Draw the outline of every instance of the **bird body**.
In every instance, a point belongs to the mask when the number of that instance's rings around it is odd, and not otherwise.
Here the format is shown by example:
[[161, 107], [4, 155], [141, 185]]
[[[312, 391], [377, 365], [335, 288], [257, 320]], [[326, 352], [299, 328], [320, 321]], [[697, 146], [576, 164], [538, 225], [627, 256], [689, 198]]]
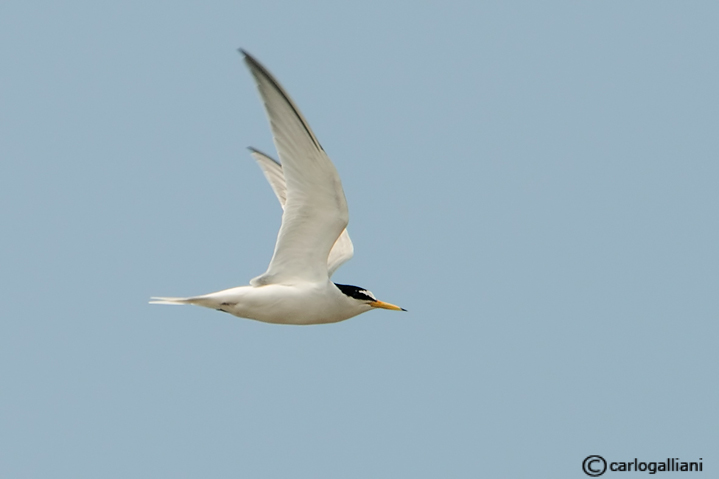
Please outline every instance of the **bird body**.
[[349, 217], [344, 191], [337, 171], [299, 110], [284, 90], [269, 72], [249, 54], [241, 50], [258, 87], [270, 124], [281, 163], [253, 148], [249, 149], [268, 180], [284, 211], [273, 256], [266, 272], [250, 281], [250, 285], [233, 288], [204, 295], [185, 298], [153, 297], [151, 304], [191, 304], [227, 312], [236, 316], [269, 323], [305, 325], [339, 322], [375, 308], [395, 310], [404, 310], [397, 306], [377, 300], [371, 292], [359, 287], [334, 283], [329, 279], [337, 268], [353, 256], [353, 246], [346, 229]]
[[345, 320], [372, 309], [367, 303], [358, 301], [346, 295], [333, 283], [329, 281], [323, 283], [271, 284], [260, 286], [242, 286], [191, 298], [157, 298], [155, 304], [192, 304], [222, 311], [244, 318], [249, 318], [268, 323], [301, 325], [333, 323]]

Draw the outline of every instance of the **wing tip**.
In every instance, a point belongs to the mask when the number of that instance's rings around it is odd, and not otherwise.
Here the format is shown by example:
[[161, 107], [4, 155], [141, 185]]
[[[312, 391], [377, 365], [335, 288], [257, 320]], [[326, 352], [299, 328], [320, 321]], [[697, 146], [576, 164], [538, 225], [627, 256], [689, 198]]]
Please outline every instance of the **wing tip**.
[[258, 60], [253, 57], [248, 51], [242, 48], [238, 48], [237, 51], [242, 55], [245, 62], [251, 69], [257, 69], [263, 72], [263, 74], [268, 75], [267, 70], [260, 64]]
[[268, 156], [265, 153], [251, 146], [248, 146], [247, 149], [248, 150], [252, 153], [261, 154], [259, 155]]
[[260, 94], [264, 101], [267, 109], [267, 98], [265, 93], [263, 93], [262, 82], [267, 81], [271, 86], [284, 100], [302, 125], [311, 141], [319, 151], [324, 152], [324, 150], [312, 131], [308, 123], [300, 112], [298, 108], [291, 99], [289, 95], [269, 71], [269, 70], [250, 54], [245, 50], [239, 47], [238, 51], [244, 56], [244, 60], [260, 89]]
[[260, 161], [255, 157], [258, 156], [271, 161], [281, 167], [281, 163], [277, 160], [271, 156], [253, 147], [247, 147], [247, 148], [250, 152], [255, 160]]

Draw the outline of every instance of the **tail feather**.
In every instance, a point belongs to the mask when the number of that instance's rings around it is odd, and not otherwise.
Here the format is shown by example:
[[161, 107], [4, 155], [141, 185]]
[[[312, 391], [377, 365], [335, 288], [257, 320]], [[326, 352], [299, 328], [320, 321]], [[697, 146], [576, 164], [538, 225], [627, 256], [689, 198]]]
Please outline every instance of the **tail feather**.
[[153, 304], [173, 304], [177, 305], [186, 304], [192, 304], [192, 298], [170, 297], [152, 297], [150, 302], [148, 303]]

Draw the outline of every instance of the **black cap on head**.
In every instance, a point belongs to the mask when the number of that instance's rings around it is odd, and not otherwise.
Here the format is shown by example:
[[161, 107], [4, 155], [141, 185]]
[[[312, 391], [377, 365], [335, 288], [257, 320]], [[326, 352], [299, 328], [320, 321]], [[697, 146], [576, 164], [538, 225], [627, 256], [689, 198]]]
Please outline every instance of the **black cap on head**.
[[371, 292], [363, 288], [351, 285], [346, 285], [334, 283], [344, 294], [350, 297], [358, 300], [371, 301], [378, 301]]

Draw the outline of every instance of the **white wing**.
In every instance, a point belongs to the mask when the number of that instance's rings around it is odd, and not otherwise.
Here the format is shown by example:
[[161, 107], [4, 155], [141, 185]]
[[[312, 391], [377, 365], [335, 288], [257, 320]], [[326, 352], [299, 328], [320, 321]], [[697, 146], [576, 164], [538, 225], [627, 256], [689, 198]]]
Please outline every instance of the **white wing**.
[[[253, 148], [249, 148], [252, 156], [257, 162], [271, 186], [283, 209], [284, 209], [286, 201], [286, 187], [284, 177], [280, 163], [260, 151]], [[327, 261], [328, 275], [331, 277], [336, 269], [350, 259], [353, 255], [354, 250], [352, 242], [346, 228], [336, 241], [331, 250]]]
[[251, 147], [249, 149], [253, 158], [257, 162], [279, 201], [283, 210], [284, 210], [286, 202], [286, 186], [281, 164], [269, 156]]
[[328, 272], [329, 278], [333, 275], [337, 268], [352, 258], [354, 251], [353, 244], [346, 229], [345, 228], [331, 249], [327, 262]]
[[281, 163], [286, 186], [286, 201], [282, 221], [273, 256], [267, 271], [251, 281], [251, 285], [278, 284], [291, 284], [299, 282], [322, 282], [328, 279], [328, 258], [331, 249], [348, 223], [348, 213], [346, 201], [338, 173], [300, 112], [287, 94], [267, 70], [246, 52], [241, 51], [256, 82], [265, 107]]

